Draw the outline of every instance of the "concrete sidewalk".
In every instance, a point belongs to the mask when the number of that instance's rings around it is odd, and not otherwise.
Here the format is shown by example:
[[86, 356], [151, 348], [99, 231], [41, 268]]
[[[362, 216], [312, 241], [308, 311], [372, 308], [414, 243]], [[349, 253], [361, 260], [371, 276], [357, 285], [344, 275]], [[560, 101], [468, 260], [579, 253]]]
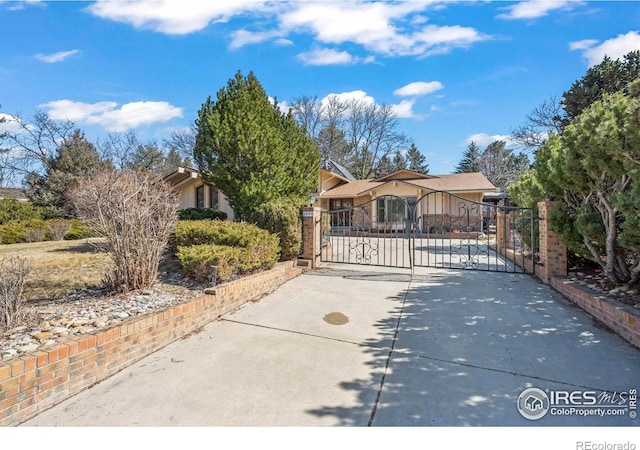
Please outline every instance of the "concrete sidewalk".
[[614, 334], [595, 327], [589, 316], [549, 289], [526, 275], [425, 269], [411, 276], [409, 270], [338, 265], [305, 273], [272, 294], [208, 325], [203, 331], [168, 346], [105, 381], [24, 423], [28, 426], [341, 426], [571, 425], [639, 425], [627, 416], [608, 417], [546, 416], [534, 422], [521, 417], [516, 407], [517, 396], [527, 387], [555, 390], [591, 390], [626, 391], [637, 387], [640, 353]]

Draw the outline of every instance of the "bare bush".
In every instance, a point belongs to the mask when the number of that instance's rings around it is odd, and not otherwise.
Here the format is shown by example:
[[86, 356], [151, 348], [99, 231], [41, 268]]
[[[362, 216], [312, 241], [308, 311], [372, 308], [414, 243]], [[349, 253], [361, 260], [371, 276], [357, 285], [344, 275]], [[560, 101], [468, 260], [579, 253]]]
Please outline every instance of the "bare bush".
[[45, 229], [37, 227], [38, 228], [26, 228], [24, 232], [25, 241], [29, 243], [38, 242], [44, 242], [46, 234]]
[[69, 198], [79, 216], [93, 230], [106, 238], [107, 252], [115, 263], [115, 270], [104, 277], [105, 284], [113, 291], [123, 291], [144, 289], [151, 286], [156, 278], [159, 264], [177, 220], [179, 201], [178, 193], [157, 175], [147, 171], [124, 170], [100, 173], [80, 181], [77, 187], [70, 192]]
[[24, 290], [28, 274], [30, 273], [31, 267], [27, 259], [19, 256], [11, 256], [0, 259], [0, 327], [10, 327], [20, 325], [28, 313], [24, 305]]
[[60, 220], [52, 220], [47, 225], [48, 230], [53, 241], [60, 241], [64, 239], [64, 238], [69, 232], [71, 230], [72, 224], [70, 221]]

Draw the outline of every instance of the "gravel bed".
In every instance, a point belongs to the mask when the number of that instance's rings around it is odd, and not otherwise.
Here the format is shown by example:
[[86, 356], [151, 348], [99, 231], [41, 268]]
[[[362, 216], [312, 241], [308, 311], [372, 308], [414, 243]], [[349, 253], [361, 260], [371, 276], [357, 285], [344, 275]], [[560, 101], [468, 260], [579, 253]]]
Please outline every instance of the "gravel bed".
[[115, 325], [132, 317], [163, 309], [201, 296], [205, 287], [173, 273], [163, 273], [153, 287], [143, 291], [109, 296], [103, 288], [91, 288], [68, 292], [65, 298], [38, 302], [34, 304], [29, 304], [32, 325], [15, 327], [0, 332], [0, 360], [4, 361], [22, 355], [53, 347], [61, 337], [85, 334]]

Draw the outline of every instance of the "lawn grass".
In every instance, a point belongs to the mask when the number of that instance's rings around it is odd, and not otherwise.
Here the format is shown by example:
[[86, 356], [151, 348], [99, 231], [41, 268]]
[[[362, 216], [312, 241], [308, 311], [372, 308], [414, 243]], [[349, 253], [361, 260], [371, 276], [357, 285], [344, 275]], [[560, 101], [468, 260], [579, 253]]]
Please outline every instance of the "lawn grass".
[[109, 256], [100, 250], [101, 239], [84, 239], [75, 241], [63, 241], [0, 245], [0, 258], [15, 255], [27, 258], [30, 263], [32, 269], [28, 277], [25, 294], [27, 298], [51, 299], [64, 297], [69, 290], [101, 285], [104, 274], [112, 268], [113, 264]]

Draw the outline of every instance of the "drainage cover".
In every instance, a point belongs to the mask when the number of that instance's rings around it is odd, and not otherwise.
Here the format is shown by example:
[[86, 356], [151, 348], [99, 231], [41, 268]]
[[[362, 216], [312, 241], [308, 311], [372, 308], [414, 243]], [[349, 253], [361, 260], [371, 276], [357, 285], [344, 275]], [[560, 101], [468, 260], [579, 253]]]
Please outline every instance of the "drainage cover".
[[332, 325], [343, 325], [349, 322], [349, 318], [345, 315], [339, 312], [331, 312], [323, 317], [323, 320], [328, 323]]

